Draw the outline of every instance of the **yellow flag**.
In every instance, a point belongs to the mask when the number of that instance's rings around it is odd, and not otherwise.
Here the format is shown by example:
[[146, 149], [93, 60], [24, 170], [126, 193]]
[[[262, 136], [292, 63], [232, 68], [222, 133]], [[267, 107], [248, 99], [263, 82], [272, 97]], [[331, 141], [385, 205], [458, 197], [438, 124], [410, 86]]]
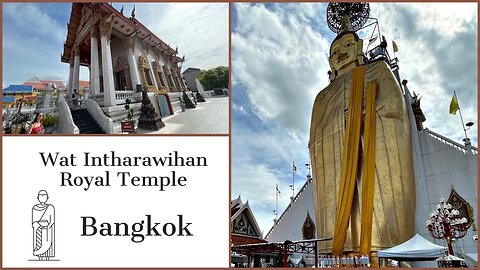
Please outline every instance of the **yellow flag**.
[[394, 43], [396, 42], [392, 40], [393, 50], [394, 52], [398, 52], [398, 48], [396, 43]]
[[456, 111], [459, 110], [459, 105], [457, 100], [456, 95], [453, 95], [450, 105], [449, 112], [451, 114], [456, 115]]

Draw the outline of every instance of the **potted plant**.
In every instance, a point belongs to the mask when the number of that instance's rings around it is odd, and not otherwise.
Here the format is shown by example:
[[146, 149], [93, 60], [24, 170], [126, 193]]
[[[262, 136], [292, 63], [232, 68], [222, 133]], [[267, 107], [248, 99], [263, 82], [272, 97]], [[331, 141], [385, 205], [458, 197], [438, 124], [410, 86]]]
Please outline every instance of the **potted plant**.
[[130, 106], [131, 102], [131, 100], [127, 98], [126, 101], [125, 99], [126, 104], [124, 107], [127, 112], [127, 119], [129, 120], [125, 120], [121, 122], [121, 130], [123, 134], [125, 132], [130, 133], [135, 133], [135, 127], [133, 119], [133, 110]]

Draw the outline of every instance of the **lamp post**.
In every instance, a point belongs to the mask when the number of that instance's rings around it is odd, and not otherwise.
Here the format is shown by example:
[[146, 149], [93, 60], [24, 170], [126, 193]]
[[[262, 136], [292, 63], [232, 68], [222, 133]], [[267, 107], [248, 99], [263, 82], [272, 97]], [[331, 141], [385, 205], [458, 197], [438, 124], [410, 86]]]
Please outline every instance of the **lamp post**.
[[432, 211], [429, 218], [426, 223], [429, 233], [433, 238], [438, 239], [445, 239], [447, 243], [448, 248], [448, 252], [450, 255], [454, 255], [453, 251], [452, 242], [453, 238], [463, 238], [466, 234], [468, 229], [466, 225], [468, 221], [465, 217], [459, 218], [460, 211], [452, 208], [454, 207], [450, 204], [445, 202], [444, 198], [441, 198], [436, 210]]

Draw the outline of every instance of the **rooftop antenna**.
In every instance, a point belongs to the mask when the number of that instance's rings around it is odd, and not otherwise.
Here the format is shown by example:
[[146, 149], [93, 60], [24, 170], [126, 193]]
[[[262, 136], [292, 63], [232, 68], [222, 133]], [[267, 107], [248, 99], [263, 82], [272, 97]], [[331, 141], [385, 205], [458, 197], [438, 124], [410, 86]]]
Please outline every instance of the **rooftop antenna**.
[[279, 189], [278, 188], [278, 184], [276, 184], [275, 199], [276, 197], [276, 207], [273, 211], [275, 215], [274, 222], [275, 223], [277, 222], [278, 218], [278, 195], [281, 195], [281, 193]]
[[297, 171], [297, 167], [295, 165], [293, 160], [292, 167], [292, 183], [293, 184], [289, 185], [292, 190], [292, 197], [290, 198], [292, 202], [294, 200], [295, 192], [294, 184], [295, 180], [295, 172]]
[[308, 173], [307, 177], [310, 181], [311, 176], [310, 165], [311, 164], [307, 163], [304, 165], [307, 167]]

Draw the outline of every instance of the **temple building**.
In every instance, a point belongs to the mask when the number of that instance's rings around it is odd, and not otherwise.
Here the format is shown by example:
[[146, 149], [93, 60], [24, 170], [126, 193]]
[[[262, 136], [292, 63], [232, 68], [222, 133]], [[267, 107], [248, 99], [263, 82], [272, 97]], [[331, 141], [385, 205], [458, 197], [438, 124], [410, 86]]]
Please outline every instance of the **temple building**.
[[191, 91], [197, 92], [198, 90], [196, 80], [199, 80], [201, 74], [201, 70], [197, 68], [190, 68], [192, 67], [188, 68], [182, 73], [183, 75], [188, 89]]
[[[65, 101], [70, 109], [75, 108], [72, 96], [80, 87], [79, 80], [80, 66], [89, 67], [90, 87], [85, 93], [86, 108], [90, 114], [106, 133], [116, 133], [111, 123], [118, 122], [125, 118], [127, 113], [124, 107], [128, 98], [131, 102], [134, 115], [138, 117], [142, 98], [141, 91], [145, 89], [157, 113], [162, 117], [173, 114], [179, 106], [178, 99], [187, 88], [181, 74], [181, 65], [185, 59], [178, 56], [178, 50], [169, 46], [135, 18], [135, 7], [128, 18], [123, 13], [123, 8], [119, 12], [111, 5], [107, 3], [73, 3], [66, 39], [61, 57], [61, 61], [69, 64], [69, 78]], [[74, 130], [63, 129], [59, 133], [68, 133]], [[60, 118], [65, 110], [61, 108], [66, 106], [60, 105]], [[72, 119], [68, 116], [63, 119]]]
[[37, 78], [39, 77], [34, 76], [28, 80], [23, 83], [23, 85], [28, 85], [33, 86], [33, 91], [38, 93], [43, 92], [47, 89], [47, 86], [52, 85], [54, 89], [59, 90], [64, 90], [65, 88], [64, 82], [59, 80], [44, 80]]
[[2, 92], [3, 108], [9, 108], [21, 105], [19, 104], [32, 106], [36, 104], [37, 100], [37, 94], [35, 90], [34, 92], [34, 87], [30, 85], [11, 85], [3, 89]]
[[[248, 201], [245, 203], [243, 203], [239, 195], [237, 198], [231, 201], [231, 241], [232, 245], [238, 245], [253, 244], [264, 243], [268, 242], [262, 238], [262, 232], [259, 227], [257, 223], [254, 215], [249, 205]], [[232, 252], [231, 257], [233, 266], [238, 267], [246, 267], [249, 260], [246, 256]], [[254, 260], [259, 260], [258, 255]]]

